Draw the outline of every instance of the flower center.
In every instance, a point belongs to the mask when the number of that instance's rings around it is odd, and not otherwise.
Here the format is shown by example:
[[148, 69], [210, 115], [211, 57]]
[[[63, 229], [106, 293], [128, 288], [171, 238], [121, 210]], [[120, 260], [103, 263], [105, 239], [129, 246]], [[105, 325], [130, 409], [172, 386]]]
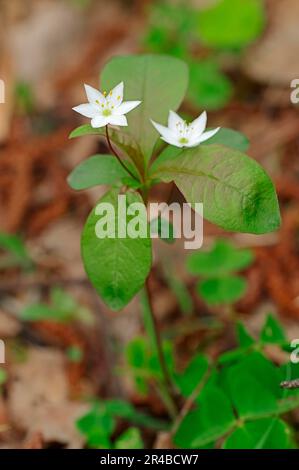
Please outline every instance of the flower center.
[[185, 137], [181, 137], [179, 141], [181, 144], [186, 144], [190, 141]]
[[111, 115], [112, 114], [110, 109], [106, 108], [107, 109], [104, 109], [102, 113], [103, 115], [103, 116], [107, 117]]

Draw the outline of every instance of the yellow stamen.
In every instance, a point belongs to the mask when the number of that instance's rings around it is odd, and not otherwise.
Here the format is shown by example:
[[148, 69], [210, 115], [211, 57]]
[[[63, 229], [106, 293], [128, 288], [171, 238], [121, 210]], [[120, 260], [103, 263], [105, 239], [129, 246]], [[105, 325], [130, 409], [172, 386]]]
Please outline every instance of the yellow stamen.
[[106, 96], [107, 94], [106, 90], [105, 92], [104, 90], [103, 95]]

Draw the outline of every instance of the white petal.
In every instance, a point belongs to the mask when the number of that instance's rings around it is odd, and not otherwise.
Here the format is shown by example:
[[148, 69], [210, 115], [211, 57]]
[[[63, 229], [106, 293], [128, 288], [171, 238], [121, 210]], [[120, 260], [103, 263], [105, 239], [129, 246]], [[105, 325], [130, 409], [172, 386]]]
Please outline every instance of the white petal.
[[151, 122], [156, 129], [160, 134], [162, 139], [169, 143], [173, 145], [180, 146], [182, 145], [178, 145], [178, 136], [171, 130], [169, 128], [155, 122], [151, 120]]
[[107, 96], [107, 100], [111, 105], [115, 106], [115, 107], [120, 105], [121, 104], [123, 100], [123, 96], [124, 84], [125, 83], [121, 82], [111, 90]]
[[204, 131], [206, 127], [207, 121], [207, 114], [205, 110], [204, 112], [189, 125], [190, 129], [191, 129], [192, 135], [201, 135]]
[[200, 142], [203, 142], [209, 139], [215, 135], [220, 129], [220, 127], [217, 128], [203, 133], [200, 138]]
[[169, 111], [168, 124], [168, 128], [175, 131], [177, 130], [177, 124], [179, 123], [183, 126], [185, 122], [179, 115], [171, 110]]
[[140, 101], [127, 101], [122, 103], [114, 110], [114, 114], [116, 115], [120, 115], [125, 114], [132, 110], [136, 107], [142, 102]]
[[169, 144], [180, 148], [184, 147], [184, 144], [182, 144], [176, 139], [164, 137], [161, 137], [162, 140]]
[[109, 124], [114, 125], [123, 126], [128, 126], [127, 119], [124, 115], [112, 115], [108, 117], [109, 121]]
[[90, 86], [85, 84], [84, 86], [88, 100], [91, 103], [95, 103], [97, 100], [100, 104], [105, 103], [106, 100], [103, 94], [98, 90]]
[[93, 118], [96, 116], [97, 112], [97, 110], [95, 106], [89, 103], [87, 104], [82, 104], [73, 108], [72, 109], [82, 115], [89, 118]]
[[98, 128], [106, 126], [109, 122], [109, 117], [105, 117], [101, 115], [98, 115], [94, 117], [91, 122], [91, 126], [94, 128]]

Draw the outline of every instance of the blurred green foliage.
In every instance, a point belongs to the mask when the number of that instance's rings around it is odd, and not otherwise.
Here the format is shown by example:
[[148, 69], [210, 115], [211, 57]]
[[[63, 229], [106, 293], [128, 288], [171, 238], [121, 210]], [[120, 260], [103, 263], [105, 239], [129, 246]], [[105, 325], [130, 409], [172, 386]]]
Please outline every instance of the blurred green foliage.
[[35, 321], [50, 320], [65, 323], [78, 320], [87, 323], [92, 323], [92, 316], [90, 311], [85, 307], [79, 304], [70, 294], [59, 288], [53, 288], [50, 295], [50, 300], [49, 304], [39, 303], [33, 304], [25, 307], [21, 313], [21, 318], [25, 321]]
[[215, 242], [211, 250], [205, 252], [201, 251], [191, 254], [187, 260], [187, 268], [189, 272], [196, 275], [200, 275], [203, 279], [198, 282], [197, 289], [199, 294], [208, 304], [212, 305], [231, 304], [240, 299], [245, 292], [247, 284], [245, 278], [234, 275], [235, 272], [246, 268], [253, 262], [253, 254], [251, 250], [235, 248], [229, 241], [220, 239]]
[[[176, 56], [188, 62], [190, 69], [190, 82], [188, 94], [188, 99], [197, 106], [210, 110], [222, 108], [230, 101], [233, 93], [233, 84], [226, 74], [222, 70], [223, 63], [225, 63], [227, 54], [238, 53], [259, 37], [265, 26], [264, 0], [217, 0], [209, 6], [196, 9], [185, 2], [170, 3], [166, 1], [159, 1], [151, 5], [149, 12], [149, 26], [144, 38], [144, 45], [146, 49], [158, 53], [164, 53]], [[204, 49], [200, 49], [203, 45]]]
[[24, 115], [29, 115], [34, 111], [35, 105], [35, 101], [33, 91], [31, 85], [26, 82], [22, 81], [16, 82], [15, 89], [16, 107], [19, 114]]
[[140, 431], [135, 427], [130, 427], [119, 436], [112, 438], [116, 430], [117, 420], [121, 419], [141, 427], [145, 427], [156, 430], [163, 430], [167, 429], [167, 423], [137, 410], [128, 402], [121, 400], [113, 400], [100, 401], [94, 402], [89, 411], [76, 422], [77, 426], [79, 430], [85, 437], [88, 446], [93, 448], [120, 449], [124, 449], [128, 448], [132, 449], [143, 448], [143, 443]]
[[[29, 270], [33, 267], [33, 263], [22, 238], [15, 234], [11, 234], [0, 232], [0, 265], [0, 269], [3, 269], [13, 267], [19, 267], [25, 270]], [[2, 251], [5, 253], [1, 254], [1, 252]]]
[[218, 48], [224, 48], [228, 49], [232, 48], [239, 49], [248, 45], [258, 38], [262, 32], [265, 25], [265, 16], [263, 0], [219, 0], [212, 6], [200, 11], [198, 15], [198, 34], [201, 41], [208, 46]]
[[1, 387], [7, 380], [7, 373], [5, 369], [1, 368], [0, 369], [0, 389], [1, 391]]

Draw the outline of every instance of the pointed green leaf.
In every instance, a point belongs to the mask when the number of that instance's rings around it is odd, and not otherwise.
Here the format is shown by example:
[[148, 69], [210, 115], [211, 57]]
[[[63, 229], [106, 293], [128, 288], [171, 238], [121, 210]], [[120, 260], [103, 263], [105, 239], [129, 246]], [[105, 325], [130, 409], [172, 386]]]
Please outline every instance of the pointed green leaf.
[[[123, 238], [119, 237], [118, 227], [123, 226], [125, 230], [125, 236], [128, 223], [136, 216], [128, 216], [125, 212], [119, 210], [118, 199], [118, 191], [114, 189], [104, 195], [98, 203], [108, 203], [110, 207], [114, 209], [112, 217], [107, 211], [105, 216], [108, 221], [107, 234], [104, 238], [99, 238], [96, 234], [96, 225], [100, 218], [103, 222], [103, 218], [95, 214], [97, 205], [92, 211], [88, 218], [84, 228], [81, 241], [83, 262], [88, 276], [92, 283], [103, 300], [112, 310], [119, 310], [125, 306], [141, 288], [149, 272], [151, 265], [151, 240], [148, 238], [132, 238], [127, 235]], [[141, 198], [138, 193], [126, 192], [126, 204], [125, 208], [126, 212], [129, 204], [136, 203], [143, 204]], [[115, 236], [110, 230], [111, 227], [115, 227]]]
[[128, 174], [121, 165], [114, 155], [94, 155], [83, 161], [74, 169], [68, 177], [68, 184], [72, 189], [77, 190], [87, 189], [99, 185], [109, 185], [121, 181], [121, 179], [128, 176]]
[[160, 158], [152, 165], [151, 174], [152, 178], [159, 178], [165, 182], [174, 181], [189, 203], [203, 203], [204, 217], [208, 220], [227, 230], [260, 234], [276, 230], [280, 224], [280, 216], [277, 198], [274, 186], [269, 177], [256, 161], [248, 157], [241, 152], [217, 145], [203, 145], [193, 149], [183, 150], [176, 156], [167, 153], [164, 158]]
[[244, 325], [244, 324], [239, 321], [238, 321], [236, 326], [236, 330], [238, 342], [241, 348], [247, 348], [251, 346], [255, 342], [251, 335], [248, 332]]
[[287, 339], [283, 329], [280, 323], [279, 322], [273, 315], [269, 314], [267, 317], [266, 321], [261, 332], [260, 337], [261, 341], [265, 343], [280, 343], [287, 342]]
[[166, 124], [166, 120], [170, 109], [176, 110], [182, 102], [188, 86], [188, 70], [186, 64], [180, 60], [169, 56], [157, 55], [138, 55], [134, 56], [122, 56], [113, 58], [104, 68], [101, 75], [101, 89], [110, 90], [122, 80], [124, 83], [124, 100], [142, 100], [141, 104], [127, 115], [129, 125], [124, 131], [135, 138], [139, 144], [142, 152], [146, 160], [150, 158], [153, 148], [158, 137], [158, 133], [152, 125], [150, 119]]

